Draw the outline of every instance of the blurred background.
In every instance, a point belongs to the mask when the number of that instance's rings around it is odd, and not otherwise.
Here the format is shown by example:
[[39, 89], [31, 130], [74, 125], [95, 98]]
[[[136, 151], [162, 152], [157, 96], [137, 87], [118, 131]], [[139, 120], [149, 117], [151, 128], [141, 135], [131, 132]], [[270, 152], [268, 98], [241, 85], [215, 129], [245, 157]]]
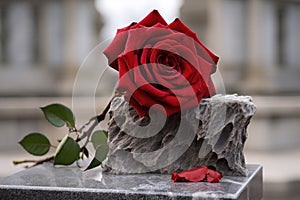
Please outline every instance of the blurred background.
[[[257, 112], [248, 129], [248, 138], [245, 151], [247, 163], [260, 164], [264, 166], [264, 199], [298, 199], [300, 192], [300, 86], [300, 1], [296, 0], [157, 0], [150, 1], [144, 0], [137, 1], [107, 0], [0, 0], [0, 178], [10, 175], [24, 168], [13, 166], [12, 160], [30, 158], [17, 143], [28, 133], [36, 131], [50, 135], [52, 142], [63, 136], [65, 130], [52, 128], [43, 118], [39, 107], [56, 102], [63, 103], [76, 109], [77, 122], [85, 122], [96, 112], [100, 111], [109, 99], [118, 75], [107, 67], [105, 60], [97, 61], [83, 62], [86, 57], [96, 45], [114, 36], [117, 28], [127, 26], [131, 22], [140, 20], [153, 9], [157, 9], [169, 23], [178, 17], [194, 31], [207, 47], [220, 56], [219, 69], [222, 75], [225, 87], [227, 93], [237, 93], [241, 95], [251, 95], [257, 107]], [[93, 55], [102, 54], [95, 49]]]

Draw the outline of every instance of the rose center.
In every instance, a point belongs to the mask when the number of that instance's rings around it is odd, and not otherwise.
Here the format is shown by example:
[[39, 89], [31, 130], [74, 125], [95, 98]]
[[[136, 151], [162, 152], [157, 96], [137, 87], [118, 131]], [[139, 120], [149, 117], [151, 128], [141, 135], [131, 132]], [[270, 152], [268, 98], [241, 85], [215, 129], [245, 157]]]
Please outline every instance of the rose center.
[[168, 55], [164, 57], [162, 64], [166, 65], [172, 68], [176, 68], [178, 64], [178, 59], [176, 55], [177, 54], [172, 53], [168, 53], [170, 54], [166, 54]]

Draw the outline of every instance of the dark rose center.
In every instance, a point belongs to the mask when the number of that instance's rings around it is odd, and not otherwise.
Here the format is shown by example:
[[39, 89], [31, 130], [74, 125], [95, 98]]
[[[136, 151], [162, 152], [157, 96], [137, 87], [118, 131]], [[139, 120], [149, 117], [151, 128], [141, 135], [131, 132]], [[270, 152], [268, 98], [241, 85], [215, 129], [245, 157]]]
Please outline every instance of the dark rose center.
[[180, 57], [174, 53], [165, 51], [163, 50], [161, 50], [157, 57], [157, 63], [165, 65], [175, 69], [177, 69], [179, 62], [180, 62], [178, 57]]

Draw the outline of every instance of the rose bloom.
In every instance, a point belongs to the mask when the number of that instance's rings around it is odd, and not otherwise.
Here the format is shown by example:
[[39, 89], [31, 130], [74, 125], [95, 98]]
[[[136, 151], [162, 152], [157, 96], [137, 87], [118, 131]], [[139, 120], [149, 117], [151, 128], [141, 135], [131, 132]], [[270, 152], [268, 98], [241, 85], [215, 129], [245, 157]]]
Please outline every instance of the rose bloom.
[[118, 30], [116, 35], [112, 42], [104, 51], [110, 66], [119, 71], [119, 81], [117, 90], [124, 93], [125, 98], [134, 108], [140, 116], [147, 115], [151, 106], [158, 104], [164, 107], [167, 117], [180, 111], [194, 107], [198, 105], [202, 98], [209, 97], [216, 93], [215, 88], [211, 79], [211, 74], [215, 72], [218, 57], [204, 46], [193, 32], [178, 19], [176, 19], [168, 25], [158, 12], [154, 9], [151, 13], [138, 23], [133, 23], [128, 26]]

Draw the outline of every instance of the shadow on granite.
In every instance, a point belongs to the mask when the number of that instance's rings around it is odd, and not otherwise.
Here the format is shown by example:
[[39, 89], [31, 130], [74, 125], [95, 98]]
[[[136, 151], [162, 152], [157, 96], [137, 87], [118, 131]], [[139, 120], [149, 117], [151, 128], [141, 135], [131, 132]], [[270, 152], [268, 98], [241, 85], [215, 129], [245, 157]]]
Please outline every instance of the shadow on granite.
[[50, 162], [45, 164], [26, 170], [0, 180], [0, 199], [94, 199], [252, 199], [250, 200], [262, 199], [262, 167], [258, 165], [247, 165], [249, 173], [248, 177], [240, 177], [226, 176], [218, 183], [209, 183], [205, 182], [193, 183], [173, 183], [170, 178], [170, 175], [162, 174], [114, 175], [101, 173], [100, 169], [94, 169], [83, 173], [79, 168], [63, 167], [54, 167]]

